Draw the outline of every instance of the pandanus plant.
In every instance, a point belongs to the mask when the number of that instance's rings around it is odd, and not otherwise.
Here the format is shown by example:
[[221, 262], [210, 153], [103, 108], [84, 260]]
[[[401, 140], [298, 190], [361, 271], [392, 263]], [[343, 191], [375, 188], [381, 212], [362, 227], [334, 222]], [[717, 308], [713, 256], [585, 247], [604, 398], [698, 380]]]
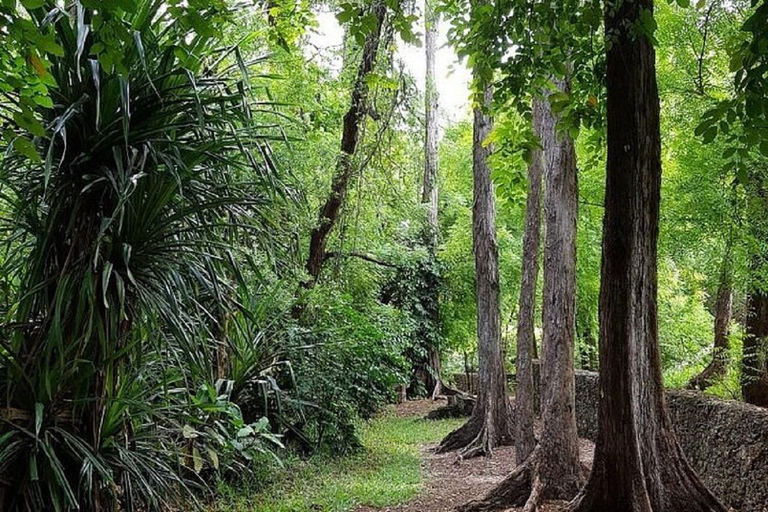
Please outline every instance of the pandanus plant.
[[[189, 423], [189, 398], [212, 374], [215, 334], [221, 331], [220, 313], [236, 307], [237, 248], [269, 250], [280, 227], [275, 216], [286, 190], [271, 160], [268, 144], [276, 132], [273, 117], [254, 100], [247, 72], [254, 62], [244, 62], [237, 47], [215, 45], [216, 24], [226, 22], [231, 13], [224, 2], [164, 2], [149, 0], [82, 2], [29, 2], [22, 23], [32, 23], [53, 49], [45, 60], [30, 55], [44, 82], [51, 84], [49, 100], [32, 102], [13, 91], [4, 93], [2, 119], [16, 119], [35, 135], [27, 138], [6, 121], [0, 168], [0, 208], [4, 250], [0, 254], [4, 322], [0, 340], [0, 395], [5, 402], [0, 427], [0, 507], [9, 510], [162, 510], [201, 481], [195, 477], [200, 453], [187, 442], [199, 434]], [[205, 413], [210, 413], [218, 395], [213, 391]]]

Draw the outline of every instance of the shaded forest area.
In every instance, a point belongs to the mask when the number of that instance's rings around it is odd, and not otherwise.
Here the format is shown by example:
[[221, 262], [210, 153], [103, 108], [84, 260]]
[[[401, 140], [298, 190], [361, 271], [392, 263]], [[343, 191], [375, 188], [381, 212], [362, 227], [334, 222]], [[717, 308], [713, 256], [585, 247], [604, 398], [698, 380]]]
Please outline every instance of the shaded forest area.
[[[419, 481], [420, 448], [437, 440], [424, 467], [448, 455], [471, 474], [487, 469], [506, 474], [455, 510], [700, 512], [768, 508], [768, 432], [761, 432], [768, 394], [768, 4], [759, 0], [349, 0], [115, 0], [0, 0], [0, 394], [0, 511], [128, 511], [235, 510], [231, 496], [276, 498], [281, 485], [305, 478], [340, 480], [366, 463], [358, 488], [390, 486], [396, 502], [410, 498]], [[430, 424], [402, 419], [402, 410], [422, 411], [426, 399], [451, 404], [433, 414], [466, 415], [465, 420]], [[715, 486], [706, 460], [747, 459], [752, 477], [733, 467]], [[729, 434], [705, 447], [700, 439], [723, 426], [743, 425], [747, 446]], [[594, 442], [594, 455], [585, 466], [584, 438]], [[715, 413], [734, 406], [730, 420]], [[722, 488], [747, 489], [736, 498]]]

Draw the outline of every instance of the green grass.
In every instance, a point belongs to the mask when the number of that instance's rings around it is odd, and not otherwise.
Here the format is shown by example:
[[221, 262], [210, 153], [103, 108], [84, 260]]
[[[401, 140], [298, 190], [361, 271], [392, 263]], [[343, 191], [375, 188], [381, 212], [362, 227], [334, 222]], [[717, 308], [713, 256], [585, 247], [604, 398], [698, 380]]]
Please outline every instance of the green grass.
[[419, 492], [422, 484], [419, 445], [438, 442], [449, 432], [460, 425], [463, 420], [425, 421], [414, 418], [399, 418], [387, 413], [361, 425], [359, 431], [364, 448], [358, 453], [342, 457], [316, 456], [306, 460], [292, 459], [286, 462], [284, 468], [273, 470], [269, 476], [271, 483], [257, 493], [247, 489], [224, 489], [220, 500], [214, 510], [218, 512], [341, 512], [353, 510], [360, 505], [378, 507], [393, 506], [407, 501]]

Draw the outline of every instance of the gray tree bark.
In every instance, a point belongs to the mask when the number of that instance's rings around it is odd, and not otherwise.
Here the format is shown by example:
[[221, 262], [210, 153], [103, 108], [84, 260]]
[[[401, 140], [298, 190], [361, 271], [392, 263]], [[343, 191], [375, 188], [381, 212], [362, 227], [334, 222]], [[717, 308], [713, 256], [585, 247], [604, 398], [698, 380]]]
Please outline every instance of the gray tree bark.
[[487, 161], [492, 152], [492, 147], [484, 144], [493, 127], [493, 120], [486, 112], [492, 104], [492, 88], [486, 85], [483, 96], [483, 105], [474, 110], [473, 151], [474, 196], [473, 213], [473, 245], [475, 261], [479, 374], [479, 387], [477, 399], [471, 416], [467, 423], [447, 436], [438, 447], [438, 453], [458, 449], [460, 458], [467, 458], [483, 454], [490, 456], [496, 446], [512, 444], [513, 440], [512, 412], [507, 395], [504, 363], [501, 345], [498, 252], [496, 234], [495, 195], [489, 166]]
[[658, 90], [656, 81], [654, 48], [648, 37], [636, 31], [642, 17], [653, 13], [653, 0], [609, 2], [605, 14], [605, 32], [613, 35], [607, 57], [607, 171], [600, 299], [600, 361], [598, 431], [593, 468], [588, 484], [570, 508], [577, 511], [697, 512], [726, 511], [725, 507], [706, 489], [687, 461], [672, 429], [663, 391], [657, 327], [657, 249], [661, 179], [661, 151]]
[[[438, 205], [438, 97], [435, 68], [439, 15], [436, 11], [435, 0], [425, 0], [425, 54], [426, 62], [425, 85], [425, 161], [422, 194], [422, 203], [427, 205], [426, 241], [431, 259], [435, 258], [439, 238]], [[427, 354], [428, 376], [426, 388], [433, 400], [440, 394], [442, 386], [439, 347], [429, 342], [426, 347]], [[438, 306], [439, 290], [435, 288], [429, 291], [433, 294], [428, 313], [436, 328], [439, 322], [439, 311]]]
[[[574, 364], [576, 265], [576, 225], [578, 208], [577, 170], [574, 143], [568, 134], [557, 131], [558, 116], [553, 112], [545, 93], [538, 119], [545, 174], [545, 230], [542, 357], [541, 362], [541, 396], [542, 430], [539, 444], [516, 470], [481, 500], [466, 504], [461, 511], [486, 511], [522, 506], [524, 512], [535, 512], [543, 499], [569, 500], [576, 496], [584, 481], [579, 455], [575, 410], [575, 379]], [[569, 93], [568, 80], [553, 79], [553, 83], [561, 92]]]
[[[515, 400], [515, 450], [516, 464], [522, 464], [531, 454], [535, 448], [534, 421], [535, 414], [533, 360], [535, 356], [535, 329], [536, 293], [539, 265], [539, 254], [541, 223], [541, 198], [544, 163], [542, 150], [537, 148], [534, 152], [528, 171], [528, 185], [525, 220], [517, 334], [516, 376], [517, 384]], [[533, 128], [535, 135], [542, 141], [542, 126], [545, 100], [535, 96], [532, 104]]]
[[437, 45], [437, 37], [439, 16], [436, 11], [435, 0], [425, 0], [425, 55], [426, 59], [425, 88], [425, 160], [422, 195], [422, 202], [428, 206], [427, 223], [429, 228], [430, 246], [434, 250], [438, 241], [438, 113], [438, 94], [436, 86], [436, 78], [435, 65]]
[[[538, 483], [534, 481], [534, 495], [539, 485], [541, 497], [555, 499], [571, 499], [576, 495], [585, 481], [581, 469], [575, 411], [575, 379], [574, 360], [576, 305], [576, 241], [578, 206], [578, 192], [576, 154], [573, 140], [567, 133], [557, 132], [558, 117], [549, 110], [543, 122], [546, 161], [545, 184], [545, 229], [543, 307], [543, 335], [541, 356], [541, 394], [542, 430], [537, 471]], [[559, 92], [570, 93], [568, 80], [552, 79]]]

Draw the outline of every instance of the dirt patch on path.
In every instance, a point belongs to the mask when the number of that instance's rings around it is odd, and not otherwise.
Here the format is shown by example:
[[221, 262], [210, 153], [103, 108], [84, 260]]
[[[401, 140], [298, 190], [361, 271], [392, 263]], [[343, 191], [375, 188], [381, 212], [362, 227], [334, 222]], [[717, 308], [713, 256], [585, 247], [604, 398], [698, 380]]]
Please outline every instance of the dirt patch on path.
[[[495, 450], [491, 458], [480, 457], [458, 462], [455, 453], [435, 454], [436, 444], [420, 447], [422, 458], [421, 464], [424, 477], [424, 486], [421, 492], [409, 502], [398, 506], [382, 508], [360, 507], [356, 512], [448, 512], [473, 499], [480, 498], [508, 475], [514, 468], [514, 447], [502, 447]], [[441, 401], [436, 402], [424, 400], [407, 402], [393, 407], [393, 412], [400, 417], [423, 417], [430, 411], [445, 404]], [[594, 449], [593, 444], [586, 440], [581, 440], [582, 461], [591, 465], [592, 454]], [[542, 512], [553, 512], [559, 510], [558, 504], [545, 504], [538, 509]], [[511, 508], [510, 512], [520, 510]]]
[[[496, 450], [492, 458], [480, 457], [457, 463], [456, 453], [434, 454], [435, 445], [422, 447], [422, 466], [425, 480], [422, 492], [408, 503], [395, 507], [383, 509], [387, 511], [398, 512], [449, 512], [457, 506], [482, 495], [502, 480], [513, 469], [514, 451], [513, 447], [504, 447]], [[360, 512], [382, 511], [382, 509], [362, 508]]]

